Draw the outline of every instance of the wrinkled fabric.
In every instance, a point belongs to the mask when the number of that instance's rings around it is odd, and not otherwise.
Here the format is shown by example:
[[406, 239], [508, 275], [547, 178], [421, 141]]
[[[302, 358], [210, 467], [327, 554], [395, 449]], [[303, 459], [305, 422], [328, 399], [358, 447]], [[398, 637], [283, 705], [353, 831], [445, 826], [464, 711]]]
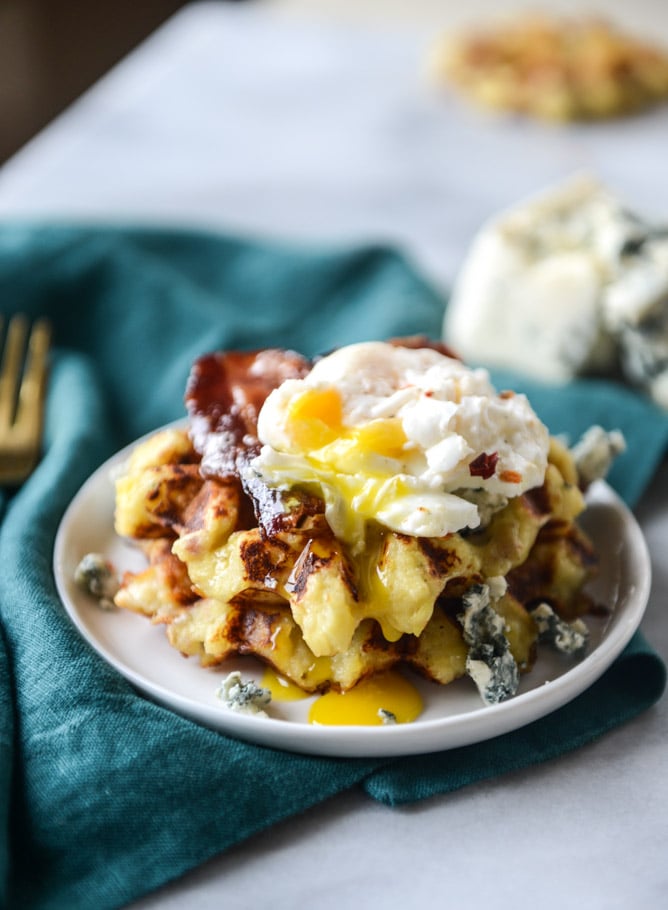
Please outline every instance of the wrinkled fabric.
[[[202, 233], [139, 228], [15, 224], [0, 226], [0, 312], [48, 316], [54, 328], [54, 348], [48, 396], [43, 460], [18, 492], [0, 490], [0, 905], [21, 908], [119, 908], [256, 832], [356, 785], [388, 806], [418, 800], [551, 758], [591, 740], [649, 707], [661, 696], [665, 683], [665, 666], [638, 633], [615, 664], [592, 688], [547, 718], [488, 742], [437, 754], [396, 759], [335, 759], [306, 756], [243, 743], [202, 727], [143, 698], [83, 640], [69, 620], [57, 596], [52, 570], [53, 543], [64, 510], [84, 480], [110, 455], [136, 437], [184, 414], [183, 392], [190, 365], [197, 356], [213, 349], [285, 346], [310, 355], [356, 341], [422, 332], [438, 338], [445, 301], [394, 251], [382, 248], [328, 249], [279, 246]], [[551, 430], [576, 438], [593, 422], [624, 431], [629, 448], [616, 464], [609, 480], [631, 506], [646, 486], [666, 448], [668, 418], [641, 397], [604, 381], [582, 381], [559, 391], [506, 374], [496, 374], [497, 386], [524, 389]]]

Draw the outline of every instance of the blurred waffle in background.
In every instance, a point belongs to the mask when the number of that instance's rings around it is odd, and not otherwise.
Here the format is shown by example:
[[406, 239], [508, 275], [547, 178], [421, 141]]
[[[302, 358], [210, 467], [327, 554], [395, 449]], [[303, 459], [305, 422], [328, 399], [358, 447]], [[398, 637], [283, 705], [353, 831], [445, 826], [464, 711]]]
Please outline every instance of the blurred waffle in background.
[[448, 35], [437, 45], [432, 63], [436, 78], [457, 87], [467, 97], [483, 107], [514, 112], [554, 121], [593, 120], [623, 115], [668, 99], [668, 52], [599, 16], [559, 17], [531, 12], [525, 12], [515, 18], [473, 28], [456, 36]]
[[11, 155], [167, 18], [185, 4], [184, 0], [100, 0], [92, 3], [87, 0], [0, 0], [0, 164]]

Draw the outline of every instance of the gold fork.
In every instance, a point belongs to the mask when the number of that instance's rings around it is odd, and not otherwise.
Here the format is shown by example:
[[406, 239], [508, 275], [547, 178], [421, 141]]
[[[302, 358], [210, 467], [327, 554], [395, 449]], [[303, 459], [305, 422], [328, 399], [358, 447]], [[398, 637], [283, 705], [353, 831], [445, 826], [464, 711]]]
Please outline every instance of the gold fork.
[[[29, 322], [23, 314], [17, 314], [11, 318], [6, 328], [0, 373], [0, 484], [17, 485], [27, 478], [37, 463], [41, 450], [44, 394], [46, 386], [48, 353], [50, 341], [50, 327], [45, 319], [37, 320], [29, 333]], [[2, 338], [3, 320], [0, 315], [0, 351]]]

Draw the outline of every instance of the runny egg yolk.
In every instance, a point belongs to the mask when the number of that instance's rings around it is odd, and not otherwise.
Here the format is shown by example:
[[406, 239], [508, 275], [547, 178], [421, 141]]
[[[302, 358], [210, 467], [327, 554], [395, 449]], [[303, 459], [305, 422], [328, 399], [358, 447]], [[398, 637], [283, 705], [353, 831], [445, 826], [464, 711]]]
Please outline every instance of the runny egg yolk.
[[342, 693], [331, 691], [315, 700], [309, 712], [309, 722], [313, 724], [326, 725], [343, 725], [366, 726], [383, 725], [389, 723], [408, 723], [415, 720], [423, 710], [422, 698], [413, 684], [398, 672], [388, 671], [365, 679], [356, 684], [354, 688]]
[[[308, 715], [309, 723], [334, 726], [341, 725], [372, 726], [393, 723], [408, 723], [413, 721], [421, 714], [423, 707], [422, 699], [416, 688], [406, 677], [395, 671], [387, 671], [363, 680], [352, 689], [344, 693], [331, 691], [315, 698]], [[265, 668], [260, 685], [271, 692], [272, 701], [283, 702], [302, 700], [311, 696], [296, 685], [277, 674], [272, 668]]]
[[351, 435], [360, 451], [366, 453], [376, 453], [386, 457], [396, 459], [400, 458], [405, 451], [407, 440], [401, 421], [397, 418], [386, 418], [374, 420], [352, 431]]
[[296, 450], [306, 452], [319, 449], [334, 441], [341, 433], [343, 425], [343, 406], [341, 397], [337, 390], [332, 387], [310, 389], [295, 397], [290, 405], [288, 416], [288, 429], [291, 442]]
[[405, 450], [407, 439], [400, 418], [377, 418], [355, 427], [345, 426], [343, 422], [343, 403], [339, 390], [331, 387], [311, 388], [294, 397], [289, 406], [285, 429], [295, 452], [316, 455], [318, 461], [331, 462], [332, 466], [342, 471], [358, 468], [360, 460], [370, 455], [396, 459], [401, 457]]
[[274, 701], [295, 701], [307, 698], [309, 694], [290, 681], [277, 674], [273, 669], [268, 667], [264, 672], [260, 683], [261, 687], [268, 690], [271, 694]]

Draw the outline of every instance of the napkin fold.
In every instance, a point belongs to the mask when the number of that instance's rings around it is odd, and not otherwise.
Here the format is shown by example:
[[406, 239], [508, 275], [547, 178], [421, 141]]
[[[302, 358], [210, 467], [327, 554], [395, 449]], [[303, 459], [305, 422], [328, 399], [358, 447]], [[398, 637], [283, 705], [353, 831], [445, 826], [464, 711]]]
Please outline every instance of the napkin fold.
[[[665, 666], [639, 633], [602, 679], [570, 704], [524, 728], [485, 743], [436, 754], [395, 759], [339, 759], [304, 756], [243, 743], [201, 727], [143, 698], [78, 635], [58, 599], [51, 569], [54, 536], [66, 506], [85, 479], [107, 456], [138, 436], [184, 414], [183, 389], [193, 359], [213, 349], [283, 346], [313, 354], [355, 341], [418, 333], [439, 337], [444, 301], [397, 252], [384, 248], [298, 248], [196, 232], [144, 228], [15, 224], [0, 226], [0, 312], [50, 317], [55, 343], [46, 417], [44, 457], [31, 478], [16, 492], [0, 493], [0, 905], [20, 908], [115, 908], [131, 901], [260, 830], [356, 785], [389, 805], [421, 799], [547, 759], [584, 744], [654, 704], [665, 687]], [[577, 437], [593, 422], [624, 431], [628, 444], [609, 480], [631, 506], [651, 479], [668, 441], [668, 417], [640, 396], [609, 383], [581, 381], [558, 391], [515, 376], [496, 374], [497, 385], [523, 389], [552, 431]]]

